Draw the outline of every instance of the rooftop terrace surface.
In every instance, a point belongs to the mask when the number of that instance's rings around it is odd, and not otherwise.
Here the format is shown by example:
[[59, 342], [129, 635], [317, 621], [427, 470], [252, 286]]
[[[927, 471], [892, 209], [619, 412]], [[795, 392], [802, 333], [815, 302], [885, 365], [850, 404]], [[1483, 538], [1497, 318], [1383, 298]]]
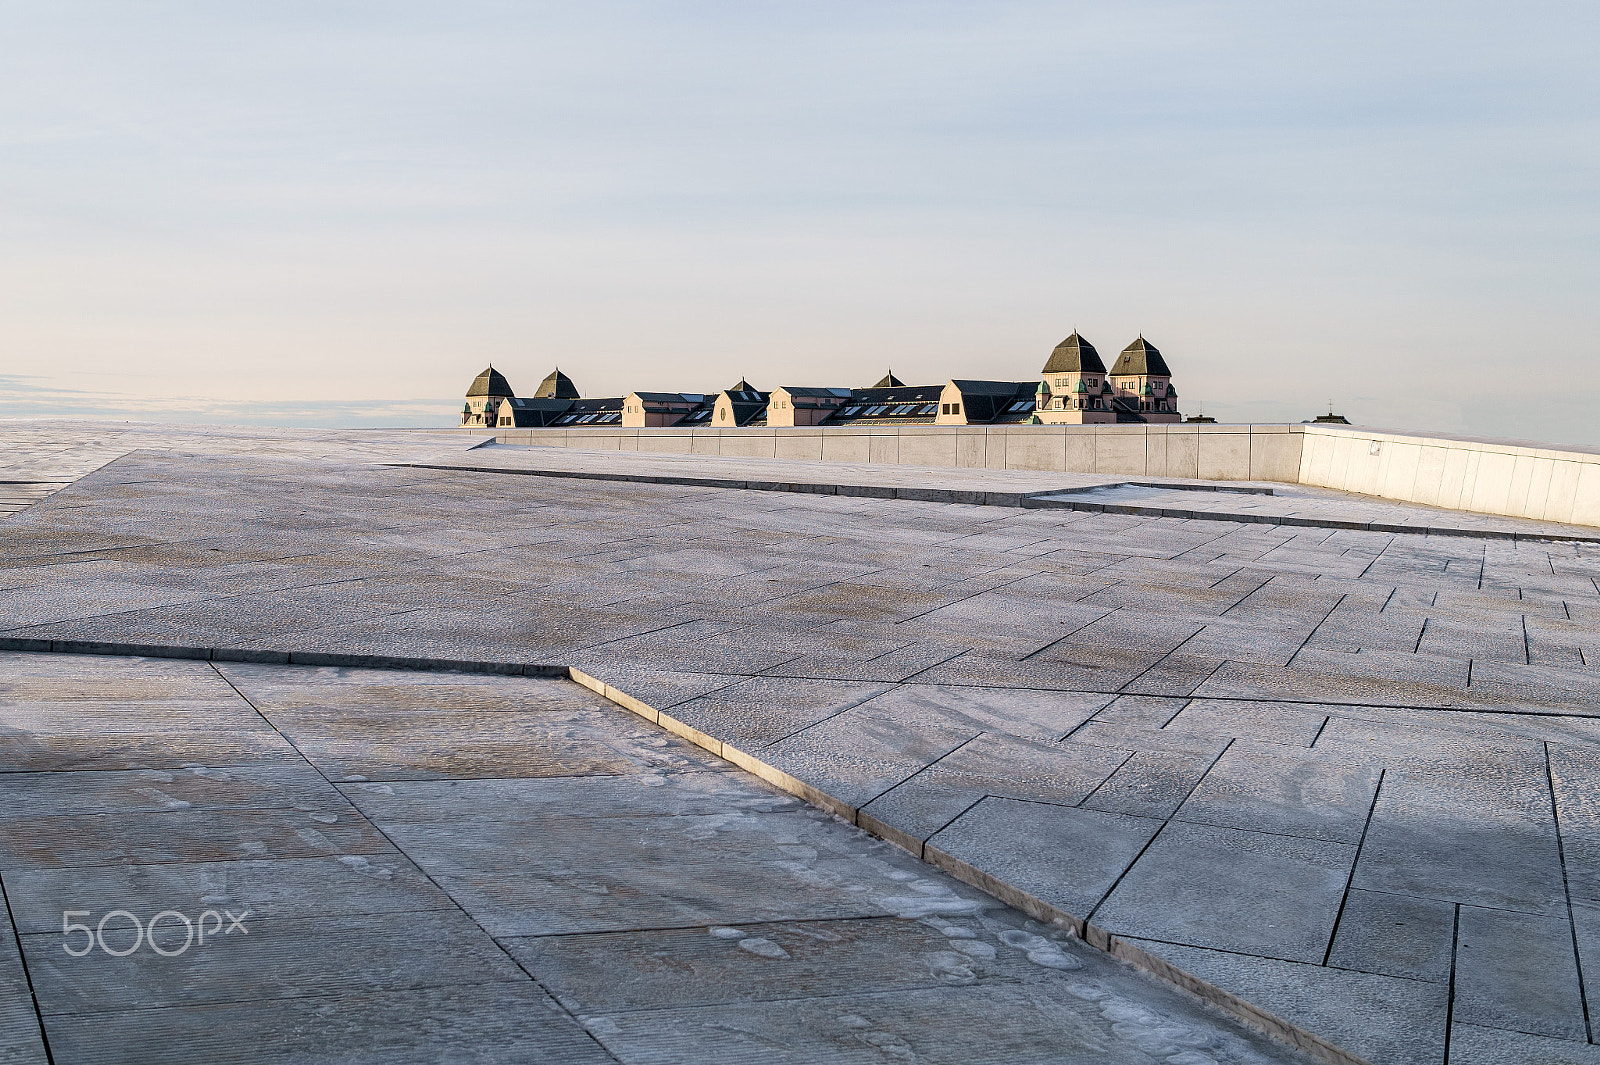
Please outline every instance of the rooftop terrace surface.
[[[0, 787], [6, 799], [0, 862], [11, 923], [0, 936], [0, 1061], [33, 1063], [53, 1062], [746, 1062], [775, 1056], [791, 1062], [1083, 1062], [1269, 1065], [1302, 1059], [1188, 996], [1012, 909], [662, 731], [569, 681], [56, 655], [0, 657]], [[62, 917], [100, 932], [62, 934]], [[148, 941], [133, 927], [163, 913]]]
[[[403, 439], [343, 455], [331, 437], [315, 456], [260, 457], [219, 432], [217, 446], [127, 454], [0, 523], [4, 637], [417, 656], [569, 665], [800, 782], [912, 851], [1054, 905], [1373, 1063], [1596, 1062], [1590, 1014], [1600, 943], [1600, 680], [1600, 546], [825, 495], [471, 473], [388, 466], [449, 445]], [[480, 730], [462, 723], [452, 742], [469, 743]]]
[[433, 456], [417, 465], [465, 470], [667, 483], [699, 482], [795, 491], [834, 487], [842, 495], [874, 490], [897, 491], [905, 497], [974, 497], [958, 501], [1001, 501], [1018, 506], [1017, 496], [1032, 495], [1036, 500], [1022, 505], [1108, 509], [1145, 516], [1335, 527], [1380, 525], [1393, 530], [1454, 535], [1600, 540], [1600, 528], [1474, 513], [1362, 496], [1322, 488], [1277, 482], [1221, 482], [1061, 472], [849, 463], [493, 444], [487, 441], [467, 450]]

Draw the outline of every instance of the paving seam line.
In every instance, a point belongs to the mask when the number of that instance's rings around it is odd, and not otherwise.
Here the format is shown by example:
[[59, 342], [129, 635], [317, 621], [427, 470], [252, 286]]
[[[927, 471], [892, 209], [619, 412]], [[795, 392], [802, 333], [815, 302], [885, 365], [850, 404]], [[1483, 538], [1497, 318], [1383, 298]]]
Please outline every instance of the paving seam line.
[[1152, 955], [1134, 945], [888, 825], [792, 775], [691, 726], [578, 669], [562, 665], [359, 654], [223, 648], [102, 641], [0, 638], [0, 651], [142, 657], [247, 664], [288, 665], [443, 672], [569, 679], [623, 708], [803, 800], [850, 823], [1044, 923], [1064, 928], [1085, 942], [1202, 1000], [1249, 1026], [1328, 1065], [1371, 1065], [1362, 1059]]
[[[545, 470], [418, 463], [385, 463], [388, 467], [586, 480], [889, 499], [1033, 509], [1050, 509], [1249, 524], [1258, 524], [1495, 540], [1600, 543], [1600, 535], [1549, 533], [1525, 533], [1503, 530], [1411, 525], [1373, 521], [1369, 522], [1241, 512], [1228, 512], [1044, 498], [1087, 489], [1051, 489], [1034, 492], [998, 492], [979, 490], [875, 486], [652, 474], [612, 473], [595, 471]], [[1243, 489], [1218, 488], [1213, 491], [1243, 493]], [[1138, 482], [1120, 482], [1096, 487], [1115, 487]]]

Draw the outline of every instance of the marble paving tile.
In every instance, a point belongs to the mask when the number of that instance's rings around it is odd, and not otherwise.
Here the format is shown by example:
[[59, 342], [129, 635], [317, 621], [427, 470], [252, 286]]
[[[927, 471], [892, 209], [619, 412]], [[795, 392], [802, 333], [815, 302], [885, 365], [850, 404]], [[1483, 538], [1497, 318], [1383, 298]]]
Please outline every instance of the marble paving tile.
[[1112, 933], [1287, 960], [1322, 963], [1357, 849], [1347, 844], [1173, 822], [1164, 827], [1096, 911], [1092, 919]]
[[[1161, 823], [1151, 819], [1036, 802], [990, 797], [980, 801], [954, 822], [927, 841], [927, 846], [974, 866], [1079, 918], [1090, 914], [1159, 829]], [[1027, 846], [1017, 846], [1018, 839], [1027, 841]]]
[[1462, 905], [1457, 942], [1454, 1017], [1458, 1022], [1580, 1041], [1588, 1039], [1570, 923], [1565, 916], [1549, 917]]

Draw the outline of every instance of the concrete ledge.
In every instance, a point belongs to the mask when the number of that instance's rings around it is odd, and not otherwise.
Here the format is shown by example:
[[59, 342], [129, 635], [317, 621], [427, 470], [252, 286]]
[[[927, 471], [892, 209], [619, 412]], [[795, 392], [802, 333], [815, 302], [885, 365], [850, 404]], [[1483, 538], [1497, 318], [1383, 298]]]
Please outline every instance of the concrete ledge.
[[1063, 928], [1087, 944], [1112, 955], [1225, 1012], [1236, 1019], [1329, 1065], [1370, 1065], [1365, 1061], [1086, 922], [894, 828], [748, 753], [732, 747], [579, 670], [563, 666], [433, 658], [179, 646], [91, 641], [73, 641], [0, 638], [0, 651], [39, 652], [313, 666], [487, 674], [569, 679], [781, 789], [935, 865], [958, 879], [1041, 922]]
[[866, 813], [858, 810], [855, 819], [857, 825], [869, 833], [894, 845], [920, 859], [927, 860], [925, 844], [922, 840], [889, 825]]

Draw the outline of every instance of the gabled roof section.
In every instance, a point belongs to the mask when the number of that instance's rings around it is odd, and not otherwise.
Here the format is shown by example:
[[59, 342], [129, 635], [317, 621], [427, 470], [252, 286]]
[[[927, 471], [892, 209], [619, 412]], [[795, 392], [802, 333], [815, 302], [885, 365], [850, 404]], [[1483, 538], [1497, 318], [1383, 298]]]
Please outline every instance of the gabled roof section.
[[809, 387], [791, 386], [781, 386], [781, 390], [794, 398], [813, 398], [820, 399], [835, 398], [839, 399], [850, 398], [853, 390], [846, 388]]
[[[723, 394], [728, 397], [732, 418], [731, 427], [742, 427], [753, 424], [765, 423], [769, 394], [755, 391], [739, 391], [729, 390]], [[730, 427], [730, 423], [719, 420], [712, 422], [712, 426], [720, 428]]]
[[480, 397], [512, 397], [514, 393], [505, 377], [491, 365], [479, 374], [473, 381], [466, 394], [467, 398]]
[[541, 383], [535, 394], [535, 398], [579, 399], [580, 394], [574, 383], [556, 367]]
[[937, 402], [943, 391], [944, 385], [923, 385], [921, 386], [901, 386], [853, 390], [850, 399], [851, 404], [879, 404], [888, 403], [899, 404], [911, 402]]
[[954, 385], [962, 392], [964, 397], [982, 395], [999, 395], [1012, 396], [1022, 394], [1030, 395], [1034, 394], [1037, 382], [1017, 382], [970, 380], [954, 380], [950, 383]]
[[1105, 367], [1097, 351], [1092, 344], [1075, 332], [1056, 346], [1041, 373], [1046, 374], [1081, 373], [1105, 373]]
[[852, 390], [848, 400], [818, 424], [826, 426], [853, 424], [931, 424], [937, 416], [944, 385], [905, 386], [901, 385]]
[[581, 399], [566, 401], [569, 405], [564, 413], [550, 423], [561, 427], [582, 427], [615, 425], [620, 424], [625, 397], [613, 397], [597, 399]]
[[715, 408], [715, 404], [721, 393], [706, 394], [697, 406], [692, 409], [674, 424], [678, 427], [704, 427], [709, 425]]
[[548, 426], [554, 422], [572, 406], [573, 401], [568, 399], [542, 398], [519, 398], [511, 397], [502, 402], [499, 415], [511, 417], [513, 428], [530, 428]]
[[1159, 350], [1141, 336], [1126, 347], [1119, 356], [1111, 371], [1115, 375], [1147, 375], [1170, 376], [1170, 371]]
[[1017, 422], [1031, 417], [1036, 406], [1037, 382], [1013, 382], [954, 380], [950, 383], [959, 390], [967, 421], [972, 424]]
[[686, 404], [693, 405], [700, 404], [705, 398], [703, 394], [652, 392], [639, 391], [631, 394], [643, 402], [650, 403]]

